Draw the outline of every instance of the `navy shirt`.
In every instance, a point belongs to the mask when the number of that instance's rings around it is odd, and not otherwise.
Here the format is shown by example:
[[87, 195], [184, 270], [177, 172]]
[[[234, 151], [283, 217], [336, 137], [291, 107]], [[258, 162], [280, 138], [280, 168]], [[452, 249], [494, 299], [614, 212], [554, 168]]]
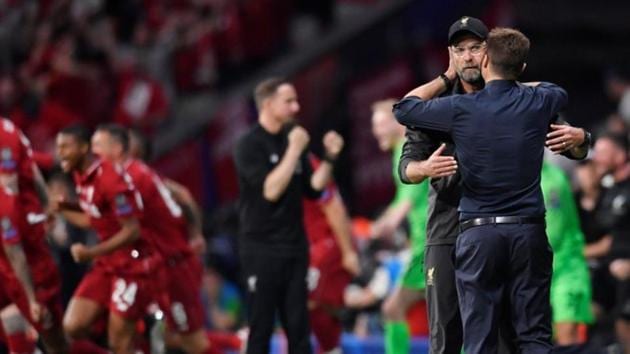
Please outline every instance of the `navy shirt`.
[[463, 191], [460, 206], [460, 220], [483, 216], [515, 215], [526, 216], [544, 216], [544, 204], [540, 186], [540, 174], [548, 125], [567, 104], [567, 94], [561, 87], [550, 83], [542, 83], [535, 87], [526, 86], [510, 80], [496, 80], [488, 83], [484, 89], [472, 94], [451, 96], [424, 101], [417, 97], [407, 97], [394, 106], [394, 113], [400, 123], [412, 127], [436, 130], [450, 134], [457, 147], [459, 165], [463, 183]]

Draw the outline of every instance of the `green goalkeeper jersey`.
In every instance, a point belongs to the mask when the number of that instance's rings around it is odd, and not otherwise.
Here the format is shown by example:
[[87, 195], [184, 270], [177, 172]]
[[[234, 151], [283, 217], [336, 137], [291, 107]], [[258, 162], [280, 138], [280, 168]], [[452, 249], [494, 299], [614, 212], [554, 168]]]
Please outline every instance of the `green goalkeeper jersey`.
[[551, 247], [554, 253], [551, 292], [551, 298], [554, 322], [569, 322], [588, 323], [592, 322], [592, 315], [590, 307], [591, 293], [591, 282], [585, 258], [583, 254], [585, 243], [579, 220], [579, 216], [569, 181], [564, 172], [559, 168], [544, 161], [541, 176], [541, 183], [546, 209], [546, 230]]
[[398, 172], [398, 165], [400, 160], [400, 156], [402, 152], [403, 142], [400, 142], [395, 148], [392, 155], [393, 167], [393, 175], [396, 187], [396, 193], [392, 205], [396, 205], [406, 200], [410, 202], [412, 206], [410, 211], [407, 217], [410, 230], [410, 240], [413, 248], [420, 248], [420, 252], [424, 252], [424, 247], [426, 239], [426, 233], [428, 206], [428, 195], [429, 189], [428, 178], [419, 184], [404, 184], [399, 177]]

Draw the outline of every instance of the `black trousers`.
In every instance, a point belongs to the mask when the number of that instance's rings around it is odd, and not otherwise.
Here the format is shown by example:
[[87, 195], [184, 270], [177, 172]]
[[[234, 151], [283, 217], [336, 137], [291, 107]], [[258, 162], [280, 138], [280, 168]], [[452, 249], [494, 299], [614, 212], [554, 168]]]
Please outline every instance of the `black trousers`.
[[310, 354], [312, 350], [310, 342], [310, 332], [307, 308], [307, 288], [306, 279], [308, 263], [308, 255], [297, 257], [280, 257], [251, 253], [241, 255], [241, 262], [244, 278], [244, 284], [247, 291], [248, 319], [250, 329], [247, 345], [247, 354], [268, 354], [270, 350], [270, 340], [273, 330], [277, 313], [287, 337], [289, 354]]
[[461, 319], [455, 282], [455, 273], [453, 261], [454, 244], [443, 244], [439, 245], [427, 245], [425, 249], [425, 266], [426, 292], [430, 337], [430, 354], [460, 354], [463, 340], [463, 335]]
[[457, 240], [455, 256], [456, 282], [464, 332], [464, 351], [468, 354], [496, 354], [498, 345], [498, 328], [505, 311], [503, 307], [505, 296], [509, 305], [509, 315], [520, 352], [524, 354], [548, 354], [552, 352], [551, 309], [549, 295], [552, 271], [553, 255], [546, 236], [544, 224], [499, 224], [472, 227], [461, 234]]
[[[425, 261], [426, 293], [430, 334], [429, 354], [460, 354], [463, 343], [463, 331], [456, 287], [454, 260], [455, 247], [454, 243], [428, 244], [425, 249]], [[504, 316], [499, 326], [499, 335], [498, 354], [517, 354], [514, 333], [508, 316]], [[503, 306], [508, 306], [506, 301]]]

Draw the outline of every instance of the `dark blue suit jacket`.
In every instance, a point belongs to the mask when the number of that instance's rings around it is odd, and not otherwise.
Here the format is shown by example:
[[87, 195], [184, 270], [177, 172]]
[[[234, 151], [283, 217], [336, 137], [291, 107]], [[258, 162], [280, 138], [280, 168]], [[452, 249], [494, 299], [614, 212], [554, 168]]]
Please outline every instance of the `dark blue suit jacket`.
[[549, 83], [542, 83], [535, 87], [526, 86], [512, 80], [496, 80], [487, 83], [484, 89], [472, 94], [451, 96], [424, 101], [417, 97], [407, 97], [394, 106], [394, 113], [399, 123], [412, 127], [441, 131], [450, 134], [456, 146], [463, 183], [463, 192], [460, 204], [460, 220], [474, 217], [507, 215], [544, 216], [544, 204], [540, 186], [540, 175], [547, 132], [550, 124], [567, 104], [567, 93], [559, 86]]

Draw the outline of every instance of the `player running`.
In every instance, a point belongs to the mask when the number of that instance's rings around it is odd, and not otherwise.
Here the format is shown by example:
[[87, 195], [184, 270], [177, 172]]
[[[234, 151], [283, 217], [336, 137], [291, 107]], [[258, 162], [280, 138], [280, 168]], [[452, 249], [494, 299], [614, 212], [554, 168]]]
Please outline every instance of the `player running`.
[[74, 244], [71, 248], [72, 257], [78, 262], [93, 261], [92, 269], [85, 275], [69, 304], [64, 319], [64, 330], [74, 339], [84, 337], [99, 316], [108, 311], [108, 345], [115, 354], [134, 354], [134, 340], [136, 321], [143, 318], [155, 292], [154, 283], [151, 278], [160, 265], [161, 259], [154, 247], [140, 233], [140, 223], [142, 199], [124, 171], [111, 163], [90, 154], [90, 135], [83, 127], [73, 126], [64, 129], [58, 133], [56, 141], [57, 152], [63, 170], [74, 174], [81, 211], [72, 210], [60, 203], [53, 206], [53, 210], [59, 210], [68, 221], [83, 228], [93, 228], [101, 242], [93, 246]]
[[171, 335], [168, 343], [182, 348], [188, 353], [201, 354], [210, 353], [210, 344], [203, 328], [203, 315], [204, 311], [200, 296], [202, 265], [188, 243], [188, 226], [181, 207], [174, 199], [160, 177], [148, 166], [141, 161], [129, 156], [129, 136], [126, 128], [113, 124], [99, 126], [92, 138], [92, 152], [102, 158], [123, 167], [129, 175], [140, 194], [144, 203], [144, 213], [140, 221], [142, 232], [151, 235], [160, 253], [166, 261], [166, 272], [164, 282], [164, 289], [170, 301], [166, 310], [170, 334], [177, 334], [174, 339]]
[[[3, 262], [0, 272], [5, 296], [2, 305], [7, 305], [9, 301], [16, 304], [25, 318], [34, 325], [40, 334], [48, 353], [63, 353], [68, 352], [61, 325], [60, 276], [46, 244], [43, 222], [45, 218], [41, 204], [47, 201], [44, 182], [38, 169], [32, 158], [32, 150], [29, 141], [19, 129], [9, 120], [0, 117], [0, 186], [6, 195], [3, 207], [6, 213], [2, 220], [3, 243], [8, 262]], [[29, 352], [25, 348], [31, 347], [25, 334], [18, 315], [3, 313], [3, 321], [7, 334], [9, 348], [14, 352]], [[10, 207], [13, 202], [18, 207]]]

